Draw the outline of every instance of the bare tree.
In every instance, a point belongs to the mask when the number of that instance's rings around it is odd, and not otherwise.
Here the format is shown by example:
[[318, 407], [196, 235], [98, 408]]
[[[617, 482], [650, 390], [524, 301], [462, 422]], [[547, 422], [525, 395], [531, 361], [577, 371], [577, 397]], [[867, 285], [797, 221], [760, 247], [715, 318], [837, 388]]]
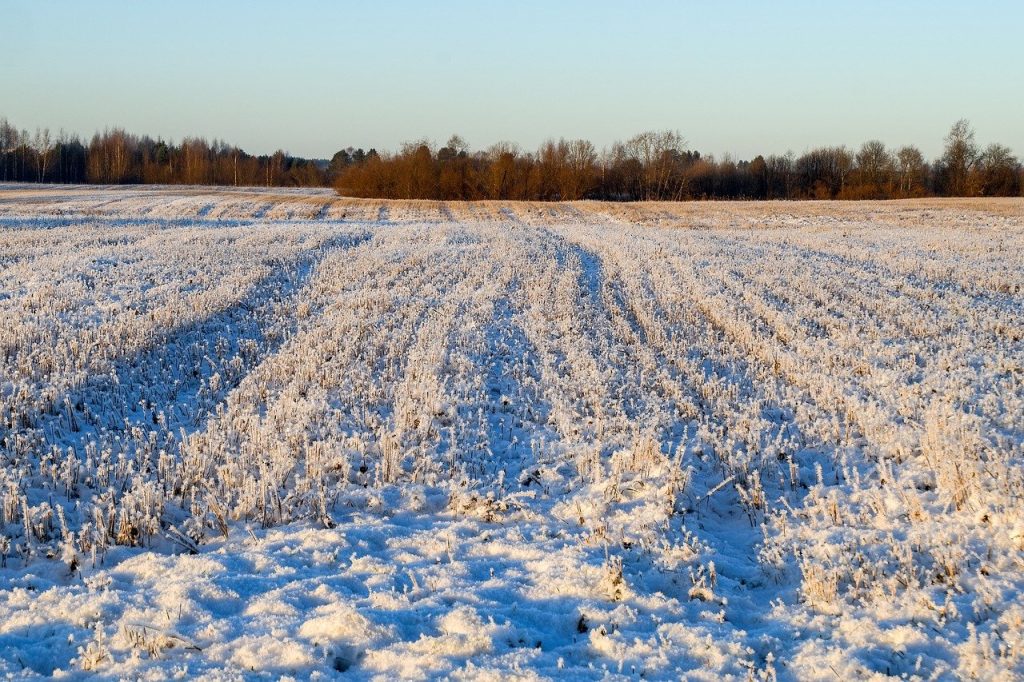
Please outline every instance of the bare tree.
[[43, 182], [46, 176], [49, 163], [54, 147], [49, 129], [45, 128], [41, 130], [38, 127], [33, 138], [32, 146], [37, 158], [37, 166], [39, 182]]
[[490, 197], [496, 199], [511, 199], [514, 191], [515, 168], [519, 150], [518, 145], [506, 141], [493, 144], [488, 150], [486, 156], [490, 162], [491, 167], [490, 178]]
[[9, 178], [10, 168], [10, 161], [14, 151], [18, 137], [16, 128], [8, 122], [6, 118], [0, 118], [0, 167], [2, 174], [2, 180], [6, 182]]
[[900, 147], [897, 153], [898, 195], [902, 197], [912, 197], [924, 194], [927, 169], [923, 155], [917, 147], [910, 145]]
[[457, 134], [452, 134], [446, 143], [445, 147], [453, 152], [453, 156], [458, 157], [462, 156], [463, 157], [468, 155], [470, 147], [463, 137]]
[[1019, 172], [1019, 164], [1008, 147], [995, 143], [989, 145], [979, 157], [977, 167], [979, 177], [976, 183], [981, 194], [988, 196], [1015, 196], [1018, 192]]
[[857, 198], [884, 198], [890, 194], [890, 184], [895, 164], [892, 155], [880, 140], [871, 140], [864, 143], [855, 158], [859, 182], [857, 190]]
[[566, 147], [566, 164], [562, 182], [563, 198], [570, 200], [582, 199], [592, 187], [596, 173], [596, 163], [597, 155], [592, 143], [582, 138], [564, 143]]
[[948, 194], [956, 196], [966, 196], [974, 193], [971, 181], [971, 172], [977, 160], [978, 151], [973, 130], [966, 119], [959, 119], [952, 127], [946, 138], [946, 146], [942, 159], [946, 190]]
[[669, 195], [678, 194], [683, 182], [682, 168], [687, 142], [678, 131], [649, 131], [636, 135], [625, 143], [626, 153], [638, 161], [643, 171], [641, 185], [638, 189], [639, 198], [647, 200], [665, 198]]
[[801, 195], [817, 199], [832, 199], [842, 195], [846, 187], [847, 179], [853, 167], [853, 156], [845, 146], [815, 148], [804, 154], [795, 161], [794, 170], [798, 178]]

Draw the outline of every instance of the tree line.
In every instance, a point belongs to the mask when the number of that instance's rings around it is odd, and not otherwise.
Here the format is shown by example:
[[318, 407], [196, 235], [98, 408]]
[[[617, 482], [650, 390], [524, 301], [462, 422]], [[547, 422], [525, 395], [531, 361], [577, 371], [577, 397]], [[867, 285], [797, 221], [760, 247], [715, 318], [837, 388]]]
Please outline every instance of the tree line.
[[34, 134], [16, 128], [4, 118], [0, 118], [0, 182], [21, 182], [123, 184], [180, 184], [242, 186], [329, 186], [330, 180], [326, 173], [326, 162], [293, 157], [281, 150], [269, 155], [253, 156], [234, 146], [218, 140], [211, 142], [199, 137], [189, 137], [176, 144], [145, 136], [138, 136], [117, 128], [97, 132], [88, 142], [62, 131], [55, 136], [47, 129], [36, 129]]
[[457, 134], [439, 148], [425, 140], [407, 143], [394, 153], [348, 148], [338, 151], [329, 162], [299, 158], [282, 151], [255, 157], [222, 141], [191, 137], [175, 144], [114, 129], [95, 134], [87, 144], [76, 136], [37, 129], [33, 135], [0, 119], [0, 181], [115, 184], [128, 183], [192, 184], [248, 186], [334, 186], [342, 195], [375, 198], [457, 200], [483, 199], [557, 201], [584, 199], [633, 200], [750, 199], [882, 199], [933, 196], [1016, 196], [1024, 194], [1024, 168], [1008, 147], [995, 143], [980, 147], [967, 120], [956, 121], [946, 137], [942, 156], [929, 162], [913, 144], [893, 149], [877, 140], [866, 141], [859, 149], [835, 146], [813, 148], [798, 156], [791, 152], [738, 160], [701, 155], [676, 131], [644, 132], [601, 151], [585, 139], [547, 141], [533, 152], [506, 141], [476, 152]]
[[891, 150], [878, 140], [867, 141], [856, 151], [843, 146], [818, 147], [798, 156], [790, 153], [737, 161], [727, 155], [719, 160], [690, 149], [678, 131], [644, 132], [599, 153], [587, 139], [547, 141], [535, 152], [524, 152], [512, 143], [499, 143], [486, 150], [471, 153], [463, 139], [455, 135], [439, 150], [426, 141], [407, 143], [395, 154], [342, 150], [331, 162], [335, 186], [342, 195], [381, 198], [436, 199], [576, 200], [581, 199], [630, 200], [749, 199], [882, 199], [933, 196], [1019, 196], [1024, 188], [1024, 169], [1008, 147], [993, 143], [981, 149], [967, 120], [955, 123], [946, 138], [943, 156], [929, 163], [917, 147], [910, 145]]

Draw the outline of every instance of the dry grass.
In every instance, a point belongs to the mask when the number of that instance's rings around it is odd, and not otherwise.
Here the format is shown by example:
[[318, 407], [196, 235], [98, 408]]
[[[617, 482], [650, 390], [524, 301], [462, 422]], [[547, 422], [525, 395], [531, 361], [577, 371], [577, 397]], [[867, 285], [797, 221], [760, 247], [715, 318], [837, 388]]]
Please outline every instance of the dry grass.
[[[926, 227], [936, 223], [938, 216], [968, 226], [990, 218], [1002, 224], [1024, 225], [1024, 198], [931, 198], [888, 201], [757, 201], [629, 202], [584, 201], [566, 202], [390, 200], [339, 197], [327, 188], [305, 189], [142, 186], [124, 187], [7, 185], [0, 188], [0, 213], [11, 215], [51, 215], [56, 214], [123, 215], [123, 199], [131, 198], [144, 215], [162, 213], [170, 197], [174, 197], [173, 217], [199, 216], [236, 219], [259, 218], [272, 219], [413, 222], [502, 222], [531, 225], [571, 222], [627, 224], [677, 228], [747, 228], [777, 226], [792, 227], [807, 219], [825, 217], [833, 224], [871, 218], [876, 222], [903, 227]], [[216, 206], [212, 212], [202, 213], [210, 203]]]

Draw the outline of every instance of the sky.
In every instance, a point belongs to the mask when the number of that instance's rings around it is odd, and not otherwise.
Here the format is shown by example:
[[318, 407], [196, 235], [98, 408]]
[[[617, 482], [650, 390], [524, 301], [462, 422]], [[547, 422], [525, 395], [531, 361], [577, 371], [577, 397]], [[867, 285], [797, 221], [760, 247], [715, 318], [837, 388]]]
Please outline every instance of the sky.
[[997, 1], [719, 2], [485, 1], [258, 2], [0, 1], [4, 44], [0, 49], [0, 116], [23, 128], [45, 127], [88, 135], [111, 125], [176, 141], [187, 135], [223, 139], [256, 154], [282, 149], [299, 156], [326, 158], [345, 146], [394, 150], [404, 141], [426, 138], [440, 144], [457, 132], [476, 150], [506, 139], [532, 150], [547, 138], [588, 138], [599, 148], [646, 130], [677, 130], [700, 152], [742, 158], [879, 139], [889, 145], [915, 144], [930, 158], [940, 155], [945, 134], [956, 119], [969, 118], [981, 144], [1000, 142], [1024, 157], [1024, 1]]

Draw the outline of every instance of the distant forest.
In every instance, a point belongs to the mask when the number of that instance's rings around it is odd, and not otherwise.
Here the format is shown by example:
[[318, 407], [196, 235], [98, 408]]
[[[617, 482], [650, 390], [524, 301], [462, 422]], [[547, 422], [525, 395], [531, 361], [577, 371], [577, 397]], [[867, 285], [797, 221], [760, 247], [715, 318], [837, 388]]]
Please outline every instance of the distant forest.
[[440, 149], [426, 140], [407, 143], [394, 153], [348, 148], [337, 152], [330, 161], [296, 158], [282, 151], [255, 157], [230, 144], [191, 136], [176, 144], [114, 128], [95, 135], [87, 142], [72, 134], [20, 130], [0, 117], [0, 182], [127, 184], [183, 184], [237, 186], [333, 186], [341, 195], [374, 198], [460, 200], [484, 199], [558, 201], [585, 199], [622, 200], [777, 199], [882, 199], [933, 196], [1020, 196], [1024, 191], [1024, 168], [1008, 147], [995, 143], [980, 147], [967, 120], [956, 121], [946, 137], [943, 155], [929, 163], [914, 145], [892, 149], [875, 139], [854, 150], [843, 146], [821, 147], [798, 154], [760, 156], [739, 162], [727, 155], [719, 159], [689, 149], [686, 141], [677, 131], [644, 132], [599, 153], [592, 143], [583, 139], [548, 141], [532, 153], [508, 142], [475, 152], [456, 134]]

